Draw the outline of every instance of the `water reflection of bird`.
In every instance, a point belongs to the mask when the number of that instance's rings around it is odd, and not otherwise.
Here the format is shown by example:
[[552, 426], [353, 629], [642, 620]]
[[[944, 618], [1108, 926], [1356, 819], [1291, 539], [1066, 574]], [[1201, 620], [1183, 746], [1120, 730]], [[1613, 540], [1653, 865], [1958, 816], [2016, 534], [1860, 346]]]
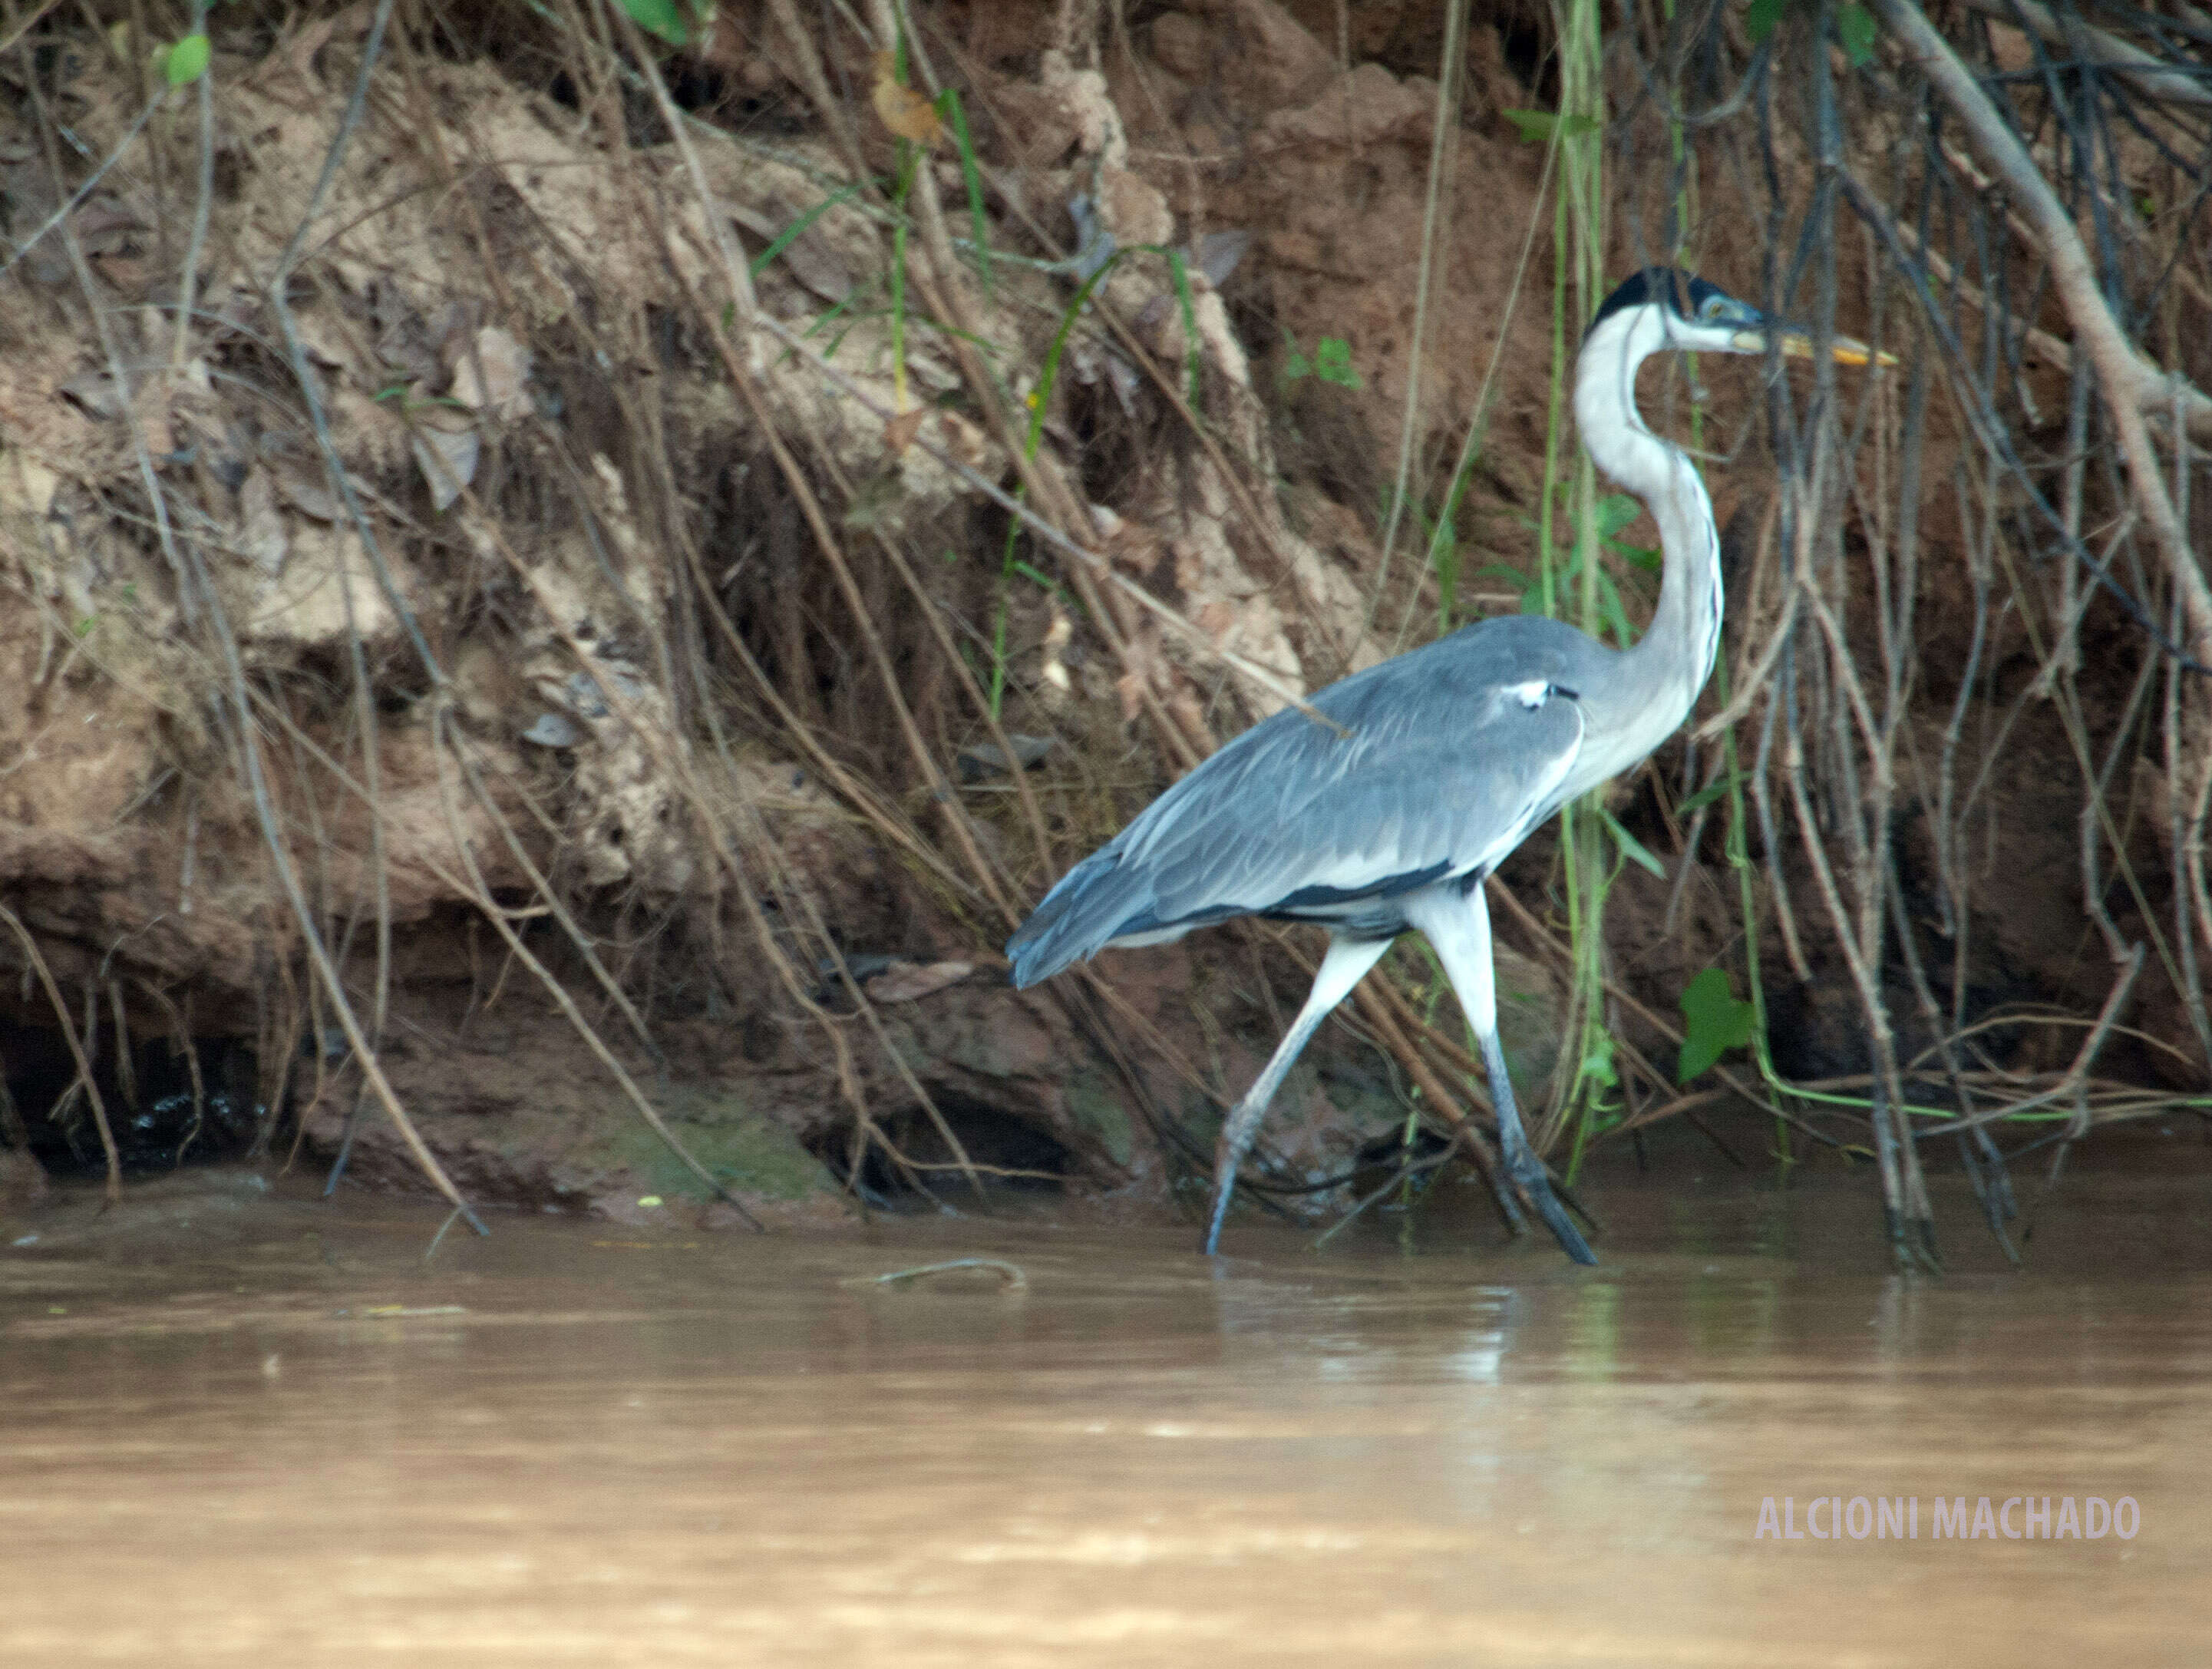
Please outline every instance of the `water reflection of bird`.
[[[1272, 1097], [1311, 1033], [1404, 930], [1426, 935], [1475, 1032], [1490, 1083], [1505, 1172], [1577, 1262], [1595, 1261], [1559, 1203], [1521, 1126], [1498, 1036], [1492, 958], [1483, 881], [1525, 838], [1569, 801], [1642, 760], [1685, 719], [1709, 675], [1719, 638], [1723, 604], [1718, 535], [1708, 493], [1686, 454], [1650, 431], [1634, 405], [1638, 366], [1658, 351], [1811, 356], [1810, 340], [1700, 279], [1657, 267], [1630, 277], [1601, 306], [1578, 353], [1573, 401], [1583, 442], [1601, 470], [1644, 501], [1658, 525], [1666, 558], [1660, 598], [1649, 630], [1632, 649], [1616, 653], [1559, 620], [1528, 615], [1487, 619], [1329, 685], [1310, 702], [1328, 724], [1292, 708], [1275, 713], [1209, 757], [1053, 888], [1007, 945], [1017, 985], [1028, 986], [1104, 947], [1157, 944], [1240, 915], [1315, 923], [1328, 929], [1329, 944], [1305, 1004], [1258, 1079], [1224, 1123], [1204, 1250], [1214, 1251], [1237, 1171]], [[1836, 361], [1864, 365], [1869, 350], [1838, 340]]]

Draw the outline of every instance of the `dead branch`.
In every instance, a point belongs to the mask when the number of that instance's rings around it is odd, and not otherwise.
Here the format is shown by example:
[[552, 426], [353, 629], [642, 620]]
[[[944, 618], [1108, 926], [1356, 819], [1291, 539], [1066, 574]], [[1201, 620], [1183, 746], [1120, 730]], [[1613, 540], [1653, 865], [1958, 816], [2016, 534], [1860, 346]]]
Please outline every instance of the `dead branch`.
[[2212, 592], [2192, 554], [2160, 471], [2144, 413], [2185, 405], [2192, 433], [2212, 436], [2212, 400], [2194, 388], [2176, 389], [2180, 378], [2146, 359], [2124, 333], [2106, 304], [2075, 222], [1979, 82], [1912, 0], [1870, 0], [1874, 9], [1972, 134], [1977, 148], [2027, 214], [2079, 343], [2087, 350], [2112, 414], [2135, 501], [2185, 601], [2195, 660], [2212, 660]]

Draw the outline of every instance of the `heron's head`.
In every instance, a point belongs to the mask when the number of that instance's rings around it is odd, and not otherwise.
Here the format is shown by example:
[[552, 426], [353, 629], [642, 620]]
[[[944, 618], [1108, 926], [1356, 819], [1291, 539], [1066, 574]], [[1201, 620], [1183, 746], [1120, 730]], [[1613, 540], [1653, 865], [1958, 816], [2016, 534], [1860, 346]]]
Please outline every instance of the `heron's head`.
[[[1652, 266], [1628, 278], [1601, 304], [1584, 338], [1577, 363], [1574, 401], [1578, 429], [1586, 448], [1605, 473], [1645, 498], [1674, 490], [1686, 460], [1679, 449], [1657, 441], [1641, 419], [1634, 403], [1637, 369], [1650, 356], [1669, 351], [1761, 356], [1771, 349], [1784, 356], [1810, 358], [1816, 353], [1810, 331], [1769, 320], [1760, 311], [1702, 279], [1669, 268]], [[1832, 338], [1827, 348], [1836, 363], [1894, 365], [1896, 358], [1846, 338]]]
[[[1632, 275], [1601, 303], [1585, 337], [1586, 347], [1602, 337], [1617, 337], [1634, 357], [1665, 350], [1764, 355], [1771, 345], [1786, 356], [1814, 357], [1812, 333], [1802, 327], [1774, 323], [1759, 310], [1704, 279], [1672, 268], [1653, 266]], [[1844, 337], [1832, 339], [1831, 352], [1836, 362], [1847, 365], [1896, 364], [1896, 357]]]

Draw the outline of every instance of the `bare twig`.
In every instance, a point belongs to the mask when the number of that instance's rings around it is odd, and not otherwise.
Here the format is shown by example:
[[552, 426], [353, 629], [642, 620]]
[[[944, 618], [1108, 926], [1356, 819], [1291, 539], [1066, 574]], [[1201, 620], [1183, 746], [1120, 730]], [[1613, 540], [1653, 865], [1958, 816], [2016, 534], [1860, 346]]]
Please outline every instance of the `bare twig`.
[[[1982, 156], [2003, 181], [2034, 229], [2058, 295], [2094, 369], [2116, 426], [2135, 502], [2184, 600], [2195, 660], [2212, 661], [2212, 591], [2192, 553], [2157, 465], [2145, 411], [2170, 406], [2176, 398], [2166, 371], [2146, 360], [2123, 331], [2106, 303], [2077, 227], [2012, 128], [1951, 46], [1911, 0], [1870, 0], [1871, 6], [1966, 127]], [[2191, 427], [2202, 412], [2212, 422], [2212, 399], [2191, 389]]]
[[32, 935], [14, 911], [0, 902], [0, 919], [15, 936], [22, 948], [29, 969], [35, 973], [46, 992], [77, 1071], [77, 1082], [87, 1096], [106, 1160], [106, 1200], [111, 1206], [120, 1200], [120, 1173], [119, 1155], [88, 1051], [52, 973]]

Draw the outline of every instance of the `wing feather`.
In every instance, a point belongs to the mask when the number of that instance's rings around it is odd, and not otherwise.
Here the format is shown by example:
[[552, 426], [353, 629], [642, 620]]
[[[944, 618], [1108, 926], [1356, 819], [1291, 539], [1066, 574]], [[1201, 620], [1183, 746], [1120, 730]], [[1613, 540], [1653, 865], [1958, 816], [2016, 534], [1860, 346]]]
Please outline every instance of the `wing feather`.
[[1069, 873], [1008, 944], [1018, 984], [1029, 984], [1118, 939], [1176, 937], [1176, 930], [1237, 915], [1328, 911], [1494, 866], [1553, 811], [1583, 746], [1584, 727], [1575, 682], [1604, 651], [1559, 622], [1518, 618], [1486, 623], [1341, 681], [1314, 697], [1314, 705], [1347, 733], [1341, 735], [1292, 709], [1277, 713], [1236, 739], [1166, 791], [1115, 838]]

